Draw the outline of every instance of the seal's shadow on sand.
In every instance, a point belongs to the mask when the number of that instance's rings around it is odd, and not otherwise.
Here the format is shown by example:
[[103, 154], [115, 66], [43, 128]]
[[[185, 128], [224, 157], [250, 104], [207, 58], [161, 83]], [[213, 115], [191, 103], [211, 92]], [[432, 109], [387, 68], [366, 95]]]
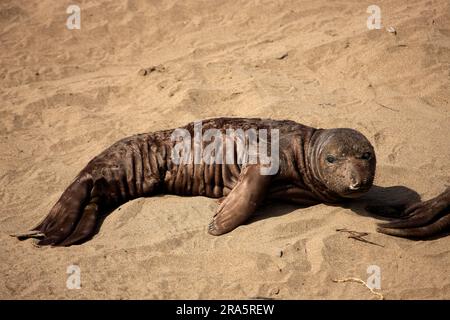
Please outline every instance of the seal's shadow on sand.
[[[345, 208], [349, 209], [358, 214], [364, 216], [369, 216], [377, 218], [381, 220], [388, 220], [401, 218], [406, 207], [413, 203], [421, 201], [419, 194], [415, 191], [405, 186], [399, 186], [383, 187], [374, 185], [368, 192], [359, 198], [349, 200], [332, 206]], [[254, 216], [244, 224], [248, 225], [260, 220], [283, 215], [305, 207], [289, 203], [271, 202], [262, 205]], [[111, 208], [102, 215], [95, 231], [94, 235], [98, 233], [105, 219], [116, 208]], [[445, 236], [441, 234], [439, 237]]]
[[350, 209], [356, 213], [365, 216], [374, 216], [378, 218], [386, 220], [392, 218], [402, 218], [405, 208], [412, 204], [421, 201], [419, 194], [415, 191], [405, 186], [393, 186], [389, 187], [373, 186], [366, 194], [361, 197], [343, 204], [342, 207]]
[[[415, 191], [405, 186], [399, 186], [383, 187], [374, 185], [368, 192], [359, 198], [349, 200], [332, 206], [347, 208], [360, 215], [375, 217], [382, 220], [388, 220], [397, 218], [401, 218], [406, 207], [413, 203], [421, 201], [419, 194]], [[247, 224], [270, 217], [280, 216], [305, 207], [299, 206], [293, 204], [281, 203], [277, 202], [267, 204], [262, 207], [258, 214], [248, 221]]]

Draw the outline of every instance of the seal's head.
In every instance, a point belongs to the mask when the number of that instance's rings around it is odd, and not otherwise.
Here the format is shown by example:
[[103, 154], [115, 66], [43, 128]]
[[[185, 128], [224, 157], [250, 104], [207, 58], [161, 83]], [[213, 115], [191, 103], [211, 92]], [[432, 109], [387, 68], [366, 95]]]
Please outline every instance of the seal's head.
[[327, 187], [326, 188], [342, 197], [351, 198], [360, 196], [372, 186], [375, 174], [376, 162], [375, 152], [373, 147], [366, 137], [356, 130], [345, 128], [339, 128], [337, 129], [328, 129], [318, 131], [317, 135], [314, 139], [311, 151], [311, 166], [314, 177]]

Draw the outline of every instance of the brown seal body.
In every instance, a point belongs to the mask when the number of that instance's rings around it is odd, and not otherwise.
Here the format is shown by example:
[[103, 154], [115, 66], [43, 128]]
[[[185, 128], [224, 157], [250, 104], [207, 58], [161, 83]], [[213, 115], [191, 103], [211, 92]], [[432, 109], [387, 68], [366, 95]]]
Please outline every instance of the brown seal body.
[[[193, 156], [181, 163], [175, 163], [173, 156], [178, 141], [171, 139], [174, 129], [132, 136], [119, 141], [91, 160], [64, 192], [45, 219], [30, 232], [17, 236], [22, 239], [32, 237], [41, 238], [37, 245], [69, 245], [84, 241], [93, 235], [101, 214], [131, 199], [159, 194], [172, 194], [186, 196], [203, 196], [217, 198], [225, 197], [208, 228], [210, 234], [219, 235], [232, 230], [247, 220], [265, 199], [289, 201], [303, 205], [313, 205], [319, 203], [334, 203], [345, 199], [359, 196], [371, 187], [375, 173], [376, 160], [372, 144], [360, 133], [352, 129], [316, 129], [291, 121], [281, 121], [265, 119], [229, 118], [203, 120], [201, 130], [202, 134], [209, 129], [216, 129], [224, 134], [229, 130], [263, 129], [270, 133], [276, 128], [279, 133], [279, 151], [277, 155], [279, 166], [274, 174], [262, 174], [262, 163], [241, 164], [237, 161], [217, 163], [202, 159], [198, 164]], [[195, 136], [195, 124], [191, 123], [181, 129]], [[269, 135], [267, 142], [271, 147], [275, 140]], [[239, 157], [236, 149], [232, 154], [235, 160]], [[202, 148], [207, 147], [207, 143], [201, 140]], [[194, 149], [194, 139], [189, 146]]]

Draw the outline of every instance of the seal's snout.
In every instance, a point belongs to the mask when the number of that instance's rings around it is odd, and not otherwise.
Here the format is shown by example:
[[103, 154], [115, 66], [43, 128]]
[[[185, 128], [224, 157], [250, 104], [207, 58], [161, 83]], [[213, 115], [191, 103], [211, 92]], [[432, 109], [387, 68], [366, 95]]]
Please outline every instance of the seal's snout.
[[360, 189], [362, 184], [361, 178], [360, 177], [356, 169], [357, 168], [353, 168], [353, 172], [351, 175], [350, 181], [349, 190], [354, 191], [356, 191]]
[[[348, 161], [347, 166], [343, 166], [342, 171], [351, 173], [345, 178], [341, 179], [337, 183], [337, 190], [343, 197], [347, 197], [352, 198], [360, 196], [370, 188], [373, 180], [371, 171], [363, 165], [356, 164], [350, 163], [353, 161]], [[339, 192], [339, 185], [342, 185], [342, 191]]]
[[349, 189], [353, 191], [356, 191], [360, 189], [361, 185], [360, 181], [356, 181], [358, 182], [352, 182], [354, 183], [350, 184]]

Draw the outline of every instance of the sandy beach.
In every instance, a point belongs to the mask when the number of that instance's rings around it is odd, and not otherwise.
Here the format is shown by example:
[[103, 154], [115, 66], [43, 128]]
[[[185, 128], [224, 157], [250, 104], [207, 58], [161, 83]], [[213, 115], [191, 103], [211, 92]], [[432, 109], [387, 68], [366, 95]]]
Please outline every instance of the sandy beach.
[[[364, 284], [332, 281], [352, 277], [368, 281], [367, 267], [378, 265], [381, 277], [379, 292], [387, 299], [450, 299], [450, 236], [417, 242], [375, 232], [380, 218], [367, 214], [359, 202], [347, 207], [320, 205], [302, 209], [289, 204], [273, 204], [260, 208], [256, 217], [232, 232], [216, 238], [205, 230], [217, 206], [217, 200], [201, 197], [162, 196], [136, 199], [121, 206], [107, 217], [95, 238], [81, 245], [57, 248], [32, 246], [32, 241], [18, 241], [8, 234], [32, 228], [45, 216], [67, 186], [88, 161], [116, 141], [129, 135], [179, 127], [195, 120], [222, 116], [288, 119], [319, 128], [348, 127], [361, 131], [374, 145], [377, 155], [376, 186], [372, 192], [384, 192], [386, 197], [408, 198], [415, 195], [425, 200], [438, 195], [450, 181], [450, 5], [448, 0], [378, 1], [381, 12], [381, 29], [367, 29], [369, 1], [346, 0], [268, 1], [209, 1], [177, 0], [77, 1], [81, 11], [81, 29], [68, 30], [66, 9], [74, 1], [1, 1], [0, 5], [0, 209], [0, 299], [245, 299], [258, 297], [280, 299], [378, 299]], [[79, 266], [82, 289], [68, 289], [68, 266]], [[369, 233], [364, 237], [375, 245], [352, 238], [336, 228]]]

